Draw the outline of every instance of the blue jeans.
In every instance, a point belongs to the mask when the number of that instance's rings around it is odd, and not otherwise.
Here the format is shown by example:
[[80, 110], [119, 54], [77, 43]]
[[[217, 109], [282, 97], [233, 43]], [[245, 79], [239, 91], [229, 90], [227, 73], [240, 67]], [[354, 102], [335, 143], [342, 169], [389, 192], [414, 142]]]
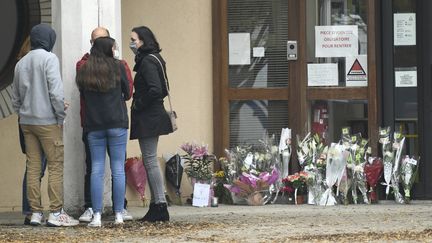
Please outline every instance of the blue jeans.
[[[84, 205], [84, 209], [91, 208], [93, 208], [91, 198], [91, 185], [90, 187], [91, 181], [91, 177], [92, 167], [91, 158], [91, 154], [88, 141], [88, 134], [84, 132], [83, 131], [82, 139], [85, 149], [85, 163], [86, 167], [84, 179], [84, 200], [85, 204]], [[127, 200], [125, 197], [124, 204], [124, 209], [127, 209]], [[110, 156], [110, 152], [109, 149], [107, 150], [108, 156]], [[112, 196], [113, 207], [114, 209], [114, 199]], [[127, 157], [125, 154], [125, 161]]]
[[127, 129], [123, 128], [115, 128], [111, 129], [88, 132], [88, 140], [90, 149], [92, 165], [91, 180], [91, 196], [94, 212], [101, 213], [103, 204], [104, 176], [105, 163], [107, 148], [109, 148], [110, 154], [110, 163], [112, 178], [112, 190], [113, 196], [114, 212], [120, 212], [124, 209], [125, 187], [125, 179], [124, 162], [126, 150], [127, 136]]
[[[23, 180], [22, 191], [22, 213], [25, 215], [31, 214], [32, 212], [32, 211], [29, 204], [27, 194], [27, 165], [26, 168]], [[44, 154], [41, 158], [42, 164], [40, 178], [41, 181], [43, 177], [46, 169], [47, 161], [47, 160]]]

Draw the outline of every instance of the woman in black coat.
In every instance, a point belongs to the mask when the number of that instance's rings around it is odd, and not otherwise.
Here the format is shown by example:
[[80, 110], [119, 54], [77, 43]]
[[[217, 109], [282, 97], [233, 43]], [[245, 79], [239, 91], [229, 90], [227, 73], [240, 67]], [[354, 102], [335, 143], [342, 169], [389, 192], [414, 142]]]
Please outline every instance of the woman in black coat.
[[138, 139], [148, 177], [149, 185], [151, 193], [151, 199], [150, 208], [146, 215], [140, 220], [144, 222], [169, 221], [169, 215], [165, 195], [164, 183], [160, 171], [157, 156], [157, 147], [159, 136], [168, 134], [173, 132], [171, 126], [169, 117], [163, 105], [163, 99], [167, 96], [169, 87], [164, 78], [165, 68], [165, 62], [160, 55], [161, 50], [157, 41], [151, 30], [148, 27], [143, 26], [132, 29], [130, 47], [136, 56], [134, 70], [136, 73], [134, 81], [135, 92], [133, 96], [131, 115], [131, 129], [130, 140]]

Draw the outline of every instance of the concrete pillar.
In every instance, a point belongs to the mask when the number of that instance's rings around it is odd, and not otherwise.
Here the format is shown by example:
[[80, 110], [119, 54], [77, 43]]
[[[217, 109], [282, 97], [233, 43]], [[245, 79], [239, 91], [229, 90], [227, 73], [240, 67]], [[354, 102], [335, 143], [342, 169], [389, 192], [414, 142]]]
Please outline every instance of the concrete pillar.
[[[81, 137], [82, 135], [82, 129], [80, 125], [80, 112], [79, 92], [76, 87], [75, 80], [75, 67], [77, 61], [91, 48], [90, 41], [91, 31], [98, 26], [103, 26], [109, 29], [111, 36], [117, 40], [120, 48], [121, 46], [121, 0], [63, 0], [59, 1], [52, 1], [53, 28], [57, 31], [57, 41], [54, 51], [58, 56], [60, 60], [64, 85], [65, 100], [71, 104], [68, 110], [64, 130], [65, 157], [64, 172], [64, 206], [67, 211], [72, 212], [77, 212], [81, 210], [84, 203], [84, 177], [85, 173], [84, 150]], [[110, 173], [106, 173], [105, 182], [104, 205], [111, 206], [111, 192]], [[106, 163], [106, 172], [109, 167], [109, 163]]]

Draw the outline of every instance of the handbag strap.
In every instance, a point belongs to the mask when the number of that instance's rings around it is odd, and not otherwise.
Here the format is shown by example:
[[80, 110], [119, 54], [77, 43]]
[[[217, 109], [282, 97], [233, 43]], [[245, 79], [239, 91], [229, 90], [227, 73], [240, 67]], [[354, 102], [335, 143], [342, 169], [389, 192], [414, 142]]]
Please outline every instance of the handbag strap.
[[167, 90], [167, 93], [170, 109], [171, 114], [173, 112], [171, 100], [170, 95], [169, 86], [166, 74], [165, 75], [165, 71], [162, 63], [159, 59], [158, 57], [153, 54], [148, 54], [151, 56], [155, 58], [159, 63], [161, 67], [162, 71], [164, 77]]

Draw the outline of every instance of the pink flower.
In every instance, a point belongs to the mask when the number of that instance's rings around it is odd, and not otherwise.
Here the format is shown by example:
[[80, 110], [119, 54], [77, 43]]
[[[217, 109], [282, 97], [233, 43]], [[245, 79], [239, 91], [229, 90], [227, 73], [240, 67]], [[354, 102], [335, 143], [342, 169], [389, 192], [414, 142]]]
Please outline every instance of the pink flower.
[[199, 146], [197, 145], [193, 145], [192, 150], [192, 158], [197, 159], [202, 159], [203, 157], [208, 155], [208, 145], [203, 145]]
[[193, 148], [193, 144], [188, 143], [185, 143], [179, 147], [187, 153], [187, 154], [192, 155]]

